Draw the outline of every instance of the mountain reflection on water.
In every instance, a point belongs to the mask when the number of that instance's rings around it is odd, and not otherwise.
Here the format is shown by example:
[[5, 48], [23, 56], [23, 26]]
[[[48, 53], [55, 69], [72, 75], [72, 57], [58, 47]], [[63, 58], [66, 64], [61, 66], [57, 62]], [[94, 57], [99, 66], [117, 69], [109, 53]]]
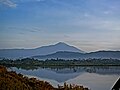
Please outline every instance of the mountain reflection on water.
[[82, 67], [83, 66], [79, 67], [63, 67], [61, 66], [57, 67], [54, 66], [50, 67], [11, 67], [10, 69], [17, 72], [17, 73], [21, 73], [25, 75], [32, 76], [36, 77], [42, 80], [46, 80], [55, 86], [59, 85], [57, 84], [63, 85], [64, 82], [75, 84], [82, 84], [91, 88], [91, 90], [109, 90], [116, 80], [120, 75], [120, 67], [118, 66], [88, 66], [90, 67], [86, 66]]

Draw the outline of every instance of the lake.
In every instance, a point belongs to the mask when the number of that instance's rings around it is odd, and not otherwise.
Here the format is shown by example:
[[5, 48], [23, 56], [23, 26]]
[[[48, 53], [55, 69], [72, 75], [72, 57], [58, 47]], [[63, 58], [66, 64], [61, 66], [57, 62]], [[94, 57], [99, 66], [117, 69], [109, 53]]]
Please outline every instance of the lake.
[[9, 69], [13, 71], [17, 71], [15, 72], [20, 73], [27, 76], [32, 77], [38, 78], [38, 79], [47, 81], [48, 82], [54, 86], [57, 87], [58, 84], [61, 85], [65, 84], [63, 83], [65, 82], [69, 84], [69, 83], [73, 84], [82, 85], [87, 87], [91, 89], [92, 90], [110, 90], [110, 89], [114, 83], [118, 78], [120, 75], [120, 67], [118, 66], [101, 66], [103, 67], [98, 66], [94, 66], [86, 67], [88, 66], [82, 67], [83, 66], [79, 67], [29, 67], [25, 66], [27, 67], [10, 67]]

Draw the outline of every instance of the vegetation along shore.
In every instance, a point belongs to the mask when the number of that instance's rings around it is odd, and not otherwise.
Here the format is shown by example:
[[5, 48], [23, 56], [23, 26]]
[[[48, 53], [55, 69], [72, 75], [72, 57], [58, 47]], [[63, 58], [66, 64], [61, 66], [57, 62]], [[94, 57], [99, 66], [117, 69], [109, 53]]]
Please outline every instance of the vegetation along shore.
[[82, 86], [76, 85], [71, 85], [71, 84], [69, 85], [65, 83], [64, 84], [63, 86], [59, 86], [59, 84], [57, 88], [56, 88], [49, 84], [48, 82], [44, 81], [37, 80], [36, 78], [29, 78], [25, 76], [24, 76], [21, 74], [19, 73], [18, 75], [16, 72], [12, 71], [9, 71], [5, 68], [7, 67], [1, 66], [0, 67], [0, 90], [89, 90], [89, 89]]
[[49, 59], [51, 60], [47, 59], [45, 61], [32, 58], [25, 58], [23, 59], [12, 60], [10, 59], [4, 59], [0, 60], [0, 65], [8, 66], [12, 67], [10, 66], [16, 66], [14, 67], [19, 66], [120, 66], [120, 60], [116, 59], [87, 59], [79, 60], [73, 59], [75, 60], [71, 60], [57, 59], [59, 58], [55, 59]]

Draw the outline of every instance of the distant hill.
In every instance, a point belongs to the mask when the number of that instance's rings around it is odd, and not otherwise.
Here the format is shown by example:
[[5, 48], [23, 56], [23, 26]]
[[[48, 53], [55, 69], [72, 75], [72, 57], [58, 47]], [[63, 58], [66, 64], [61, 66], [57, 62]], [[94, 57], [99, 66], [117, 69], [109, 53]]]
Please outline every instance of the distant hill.
[[56, 58], [63, 59], [84, 59], [93, 58], [100, 59], [98, 58], [105, 59], [110, 59], [111, 58], [116, 59], [120, 59], [120, 51], [100, 51], [88, 53], [84, 53], [74, 52], [68, 52], [64, 51], [64, 53], [62, 50], [61, 52], [57, 52], [52, 54], [44, 55], [33, 56], [32, 58], [42, 59], [46, 60], [44, 59], [58, 59]]
[[84, 51], [80, 50], [77, 48], [73, 46], [67, 44], [63, 42], [60, 42], [54, 45], [43, 46], [38, 48], [32, 49], [0, 49], [0, 58], [12, 58], [10, 59], [23, 58], [32, 56], [41, 55], [45, 55], [50, 54], [61, 51], [77, 52], [84, 53]]
[[84, 51], [80, 50], [77, 48], [73, 46], [67, 44], [63, 42], [60, 42], [54, 45], [51, 45], [39, 47], [34, 49], [0, 49], [0, 59], [4, 58], [13, 59], [23, 58], [30, 57], [40, 59], [54, 59], [58, 58], [65, 59], [80, 59], [95, 58], [109, 58], [120, 59], [120, 51], [101, 51], [86, 53]]

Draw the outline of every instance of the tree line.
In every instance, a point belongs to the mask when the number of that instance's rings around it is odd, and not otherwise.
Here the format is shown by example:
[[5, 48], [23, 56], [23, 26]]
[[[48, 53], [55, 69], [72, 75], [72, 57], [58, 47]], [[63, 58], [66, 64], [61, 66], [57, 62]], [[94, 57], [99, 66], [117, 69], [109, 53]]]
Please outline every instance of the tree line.
[[17, 66], [22, 65], [23, 67], [23, 65], [27, 66], [25, 65], [32, 66], [120, 66], [120, 60], [116, 59], [110, 59], [112, 58], [108, 59], [85, 59], [79, 60], [75, 59], [71, 60], [57, 59], [59, 58], [55, 59], [46, 59], [45, 61], [32, 58], [25, 58], [23, 59], [18, 59], [14, 60], [10, 59], [4, 59], [0, 60], [0, 65], [11, 66]]

